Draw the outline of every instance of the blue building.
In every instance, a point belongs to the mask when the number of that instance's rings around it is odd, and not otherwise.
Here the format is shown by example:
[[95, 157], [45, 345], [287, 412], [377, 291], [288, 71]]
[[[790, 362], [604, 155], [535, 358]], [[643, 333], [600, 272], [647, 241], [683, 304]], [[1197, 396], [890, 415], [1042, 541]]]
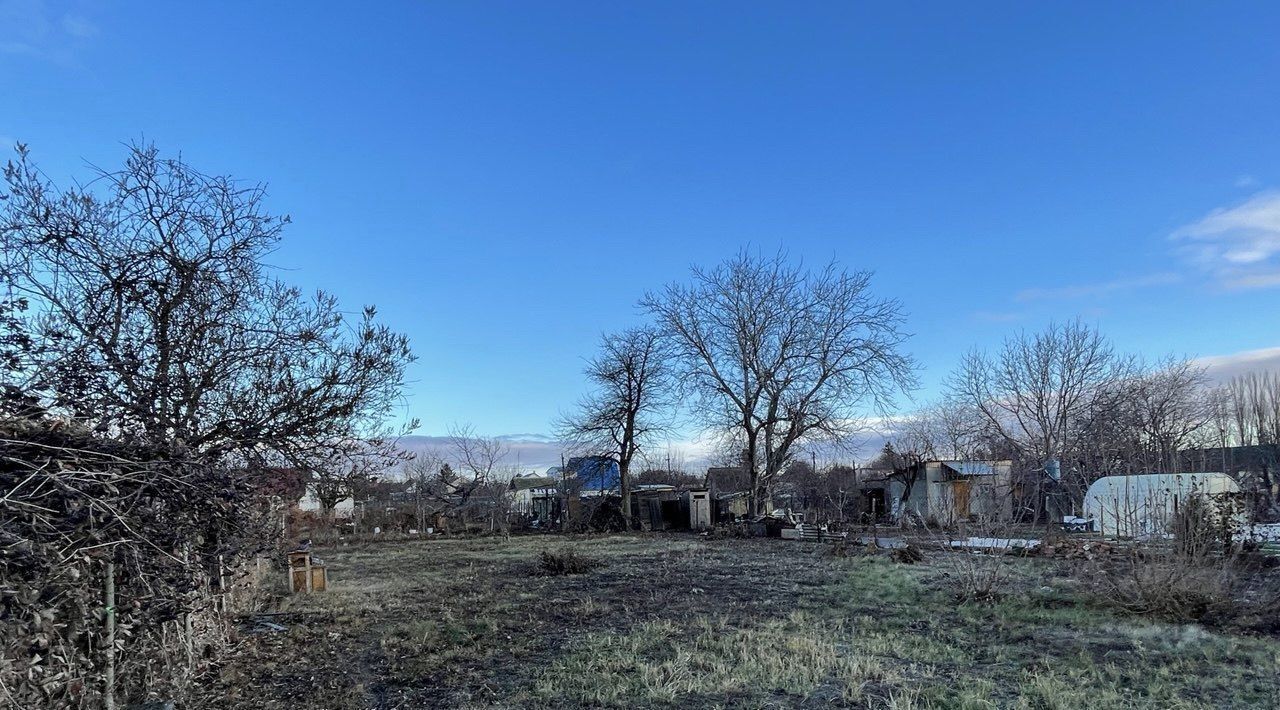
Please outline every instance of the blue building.
[[620, 471], [618, 463], [609, 457], [600, 456], [570, 457], [565, 468], [565, 478], [581, 496], [592, 496], [620, 492]]

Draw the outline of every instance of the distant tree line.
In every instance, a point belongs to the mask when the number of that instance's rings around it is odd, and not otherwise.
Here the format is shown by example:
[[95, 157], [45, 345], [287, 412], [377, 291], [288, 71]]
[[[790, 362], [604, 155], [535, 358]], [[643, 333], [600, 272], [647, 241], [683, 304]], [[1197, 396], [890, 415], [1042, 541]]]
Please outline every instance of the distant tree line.
[[[1204, 367], [1187, 358], [1168, 356], [1153, 361], [1118, 351], [1097, 329], [1078, 320], [1052, 324], [1038, 332], [1021, 332], [1008, 337], [995, 353], [976, 349], [966, 354], [947, 381], [943, 397], [908, 414], [898, 424], [889, 446], [900, 467], [919, 459], [1013, 459], [1020, 473], [1027, 506], [1044, 500], [1042, 486], [1060, 487], [1068, 504], [1078, 504], [1091, 482], [1108, 475], [1182, 471], [1187, 449], [1280, 444], [1280, 376], [1263, 373], [1242, 375], [1220, 384], [1210, 380]], [[1263, 479], [1252, 486], [1261, 494], [1260, 507], [1273, 508], [1274, 461], [1257, 472]], [[878, 462], [892, 466], [894, 459], [882, 457]]]
[[[916, 364], [905, 351], [905, 316], [899, 303], [873, 295], [869, 272], [844, 270], [834, 263], [813, 271], [781, 254], [766, 257], [745, 251], [712, 268], [693, 267], [689, 281], [673, 283], [645, 295], [639, 303], [649, 322], [605, 337], [586, 371], [591, 390], [561, 422], [560, 434], [570, 447], [619, 461], [624, 515], [634, 474], [630, 463], [656, 444], [677, 421], [707, 433], [719, 444], [721, 462], [747, 472], [752, 511], [761, 514], [782, 474], [806, 451], [839, 449], [869, 427], [871, 414], [887, 415], [915, 385]], [[1042, 515], [1047, 501], [1058, 500], [1063, 507], [1076, 506], [1093, 480], [1110, 474], [1178, 471], [1188, 448], [1245, 445], [1280, 446], [1280, 375], [1251, 373], [1216, 385], [1193, 359], [1168, 356], [1154, 360], [1120, 352], [1098, 329], [1078, 319], [1012, 334], [995, 350], [974, 349], [964, 354], [946, 381], [942, 398], [888, 420], [889, 446], [874, 463], [909, 488], [918, 463], [928, 459], [1013, 459], [1023, 514]], [[1275, 465], [1260, 470], [1263, 507], [1274, 507]], [[812, 473], [800, 476], [806, 490], [816, 491]], [[846, 484], [825, 485], [841, 497]]]

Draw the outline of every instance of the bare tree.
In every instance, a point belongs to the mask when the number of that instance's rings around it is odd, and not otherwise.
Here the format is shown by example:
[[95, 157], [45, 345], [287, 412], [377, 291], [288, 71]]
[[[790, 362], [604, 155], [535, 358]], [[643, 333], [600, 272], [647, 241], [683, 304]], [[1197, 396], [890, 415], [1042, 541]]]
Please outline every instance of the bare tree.
[[1170, 357], [1147, 368], [1126, 387], [1134, 428], [1139, 442], [1144, 469], [1175, 473], [1178, 469], [1178, 453], [1192, 442], [1194, 436], [1212, 422], [1213, 412], [1204, 368], [1189, 360]]
[[388, 463], [379, 456], [373, 455], [358, 455], [332, 459], [310, 471], [310, 484], [326, 518], [331, 518], [337, 505], [348, 498], [356, 501], [379, 477], [387, 469], [384, 464]]
[[439, 458], [432, 452], [416, 453], [414, 458], [402, 464], [402, 475], [407, 483], [406, 491], [412, 498], [417, 529], [424, 530], [430, 526], [428, 521], [437, 509], [436, 502], [433, 498], [433, 484], [442, 464]]
[[507, 471], [505, 463], [510, 449], [500, 438], [480, 436], [471, 425], [452, 425], [449, 431], [447, 445], [443, 451], [420, 454], [405, 466], [407, 476], [413, 484], [417, 516], [421, 527], [425, 527], [427, 516], [436, 513], [451, 517], [467, 517], [477, 506], [477, 501], [489, 507], [496, 501], [482, 500], [495, 494], [498, 477]]
[[902, 330], [903, 314], [897, 301], [877, 299], [870, 292], [870, 272], [843, 272], [834, 263], [815, 273], [792, 264], [782, 254], [763, 259], [744, 252], [713, 269], [694, 268], [692, 284], [673, 284], [642, 299], [642, 306], [655, 315], [669, 336], [682, 371], [680, 381], [699, 402], [700, 419], [741, 445], [743, 464], [752, 478], [752, 510], [763, 513], [769, 499], [769, 486], [800, 446], [818, 439], [842, 440], [861, 427], [866, 408], [885, 408], [895, 395], [914, 384], [914, 364], [900, 349], [907, 336]]
[[887, 441], [877, 456], [868, 463], [868, 468], [878, 470], [889, 471], [884, 480], [898, 482], [903, 488], [896, 505], [896, 514], [901, 515], [905, 513], [915, 487], [924, 471], [924, 462], [932, 457], [918, 449], [923, 442], [906, 439], [895, 445], [894, 441]]
[[[1222, 401], [1218, 403], [1215, 417], [1220, 426], [1231, 429], [1221, 437], [1238, 445], [1258, 447], [1249, 476], [1253, 478], [1252, 487], [1258, 494], [1257, 506], [1260, 514], [1270, 517], [1280, 514], [1280, 508], [1275, 495], [1277, 477], [1276, 473], [1280, 468], [1280, 373], [1263, 372], [1238, 376], [1231, 379], [1219, 393]], [[1225, 450], [1223, 468], [1228, 469]]]
[[813, 516], [812, 520], [820, 522], [844, 522], [853, 513], [858, 495], [856, 468], [842, 465], [818, 466], [816, 456], [811, 459], [799, 458], [792, 461], [780, 477], [780, 482], [790, 489], [792, 507]]
[[683, 450], [668, 443], [665, 450], [654, 451], [652, 446], [639, 451], [641, 471], [641, 475], [634, 477], [637, 483], [647, 483], [681, 485], [700, 485], [705, 483], [705, 475], [694, 473], [690, 470]]
[[578, 404], [577, 411], [563, 418], [560, 424], [560, 438], [576, 449], [614, 459], [618, 464], [622, 514], [625, 525], [630, 528], [631, 466], [637, 455], [664, 426], [661, 414], [667, 403], [669, 369], [660, 332], [653, 328], [635, 328], [602, 337], [601, 350], [590, 362], [585, 372], [593, 389]]
[[942, 450], [947, 450], [948, 446], [939, 411], [935, 406], [930, 405], [909, 414], [898, 421], [893, 434], [887, 443], [891, 444], [890, 448], [900, 455], [910, 455], [919, 460], [927, 460], [939, 458]]
[[1224, 450], [1231, 445], [1233, 433], [1233, 425], [1231, 409], [1232, 401], [1230, 389], [1224, 385], [1218, 385], [1206, 392], [1206, 405], [1209, 410], [1209, 428], [1205, 431], [1210, 433], [1206, 440], [1210, 444]]
[[499, 438], [479, 436], [472, 425], [455, 425], [450, 428], [449, 436], [451, 459], [458, 472], [455, 488], [466, 487], [472, 490], [492, 481], [501, 469], [509, 452], [507, 444]]
[[1242, 446], [1275, 444], [1280, 443], [1280, 374], [1265, 372], [1256, 372], [1234, 377], [1226, 384], [1229, 395], [1237, 442]]
[[826, 500], [828, 509], [834, 513], [834, 519], [841, 523], [846, 522], [847, 514], [856, 514], [859, 495], [856, 467], [837, 464], [827, 467], [823, 473], [822, 494]]
[[1083, 469], [1077, 477], [1082, 488], [1103, 475], [1178, 471], [1181, 464], [1179, 452], [1196, 442], [1215, 436], [1212, 432], [1215, 405], [1219, 410], [1219, 419], [1226, 413], [1222, 402], [1215, 403], [1202, 368], [1189, 360], [1169, 357], [1150, 365], [1135, 361], [1132, 371], [1099, 389], [1089, 410], [1075, 420], [1072, 439], [1076, 442], [1071, 457]]
[[956, 459], [992, 458], [997, 457], [989, 445], [990, 433], [978, 409], [965, 401], [952, 397], [946, 397], [927, 408], [927, 416], [933, 420], [933, 428], [937, 441], [934, 448], [938, 456]]
[[29, 335], [40, 343], [22, 369], [22, 386], [54, 414], [79, 420], [113, 436], [179, 443], [206, 456], [252, 462], [282, 461], [311, 468], [318, 461], [366, 452], [396, 433], [386, 425], [399, 397], [410, 355], [407, 338], [378, 323], [372, 306], [353, 318], [340, 310], [334, 298], [322, 292], [309, 298], [274, 279], [265, 263], [289, 219], [265, 212], [265, 188], [199, 172], [180, 160], [161, 159], [154, 147], [133, 146], [121, 170], [100, 172], [87, 186], [60, 190], [35, 169], [24, 146], [19, 146], [17, 159], [3, 170], [7, 193], [0, 207], [5, 286], [31, 310], [22, 316]]
[[976, 349], [967, 354], [947, 383], [950, 395], [978, 411], [989, 427], [1035, 461], [1042, 463], [1061, 459], [1069, 449], [1075, 421], [1089, 410], [1096, 395], [1124, 374], [1126, 362], [1115, 353], [1113, 346], [1097, 331], [1078, 320], [1062, 324], [1052, 323], [1042, 332], [1031, 334], [1023, 332], [1005, 340], [1002, 350], [994, 357]]

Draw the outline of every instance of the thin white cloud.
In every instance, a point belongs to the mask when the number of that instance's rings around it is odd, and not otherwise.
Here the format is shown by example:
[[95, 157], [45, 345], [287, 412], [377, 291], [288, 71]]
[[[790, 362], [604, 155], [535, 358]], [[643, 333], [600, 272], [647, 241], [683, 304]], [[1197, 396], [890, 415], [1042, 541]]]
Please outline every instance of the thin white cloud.
[[1254, 188], [1259, 186], [1259, 181], [1251, 175], [1242, 175], [1237, 178], [1234, 183], [1237, 188]]
[[99, 33], [99, 27], [86, 15], [77, 11], [65, 12], [42, 0], [0, 0], [0, 54], [29, 57], [62, 65], [75, 65], [78, 50]]
[[14, 55], [41, 56], [41, 52], [28, 43], [12, 41], [0, 41], [0, 53]]
[[1024, 289], [1016, 294], [1015, 299], [1021, 302], [1040, 300], [1066, 300], [1086, 298], [1097, 298], [1120, 292], [1178, 283], [1181, 279], [1180, 275], [1172, 272], [1160, 272], [1138, 276], [1122, 277], [1110, 281], [1054, 287]]
[[87, 38], [97, 35], [99, 31], [97, 26], [85, 17], [77, 14], [67, 14], [62, 17], [61, 23], [64, 30], [73, 37]]
[[1220, 382], [1228, 380], [1234, 376], [1258, 372], [1280, 372], [1280, 347], [1274, 347], [1229, 354], [1203, 357], [1196, 359], [1196, 363], [1206, 368], [1206, 373], [1212, 380]]
[[1210, 276], [1218, 286], [1228, 289], [1256, 289], [1280, 286], [1280, 190], [1260, 193], [1233, 207], [1216, 209], [1198, 221], [1176, 230], [1170, 237], [1181, 245], [1180, 250], [1184, 258]]

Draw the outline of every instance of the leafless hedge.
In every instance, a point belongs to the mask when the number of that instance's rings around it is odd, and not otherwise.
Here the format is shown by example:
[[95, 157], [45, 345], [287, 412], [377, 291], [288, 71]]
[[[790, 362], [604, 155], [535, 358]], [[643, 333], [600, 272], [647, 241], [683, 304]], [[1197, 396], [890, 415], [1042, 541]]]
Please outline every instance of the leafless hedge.
[[170, 448], [107, 441], [54, 421], [41, 423], [0, 419], [0, 704], [34, 708], [120, 707], [150, 697], [177, 698], [203, 663], [226, 640], [228, 612], [233, 610], [231, 587], [267, 538], [268, 510], [258, 508], [243, 474], [207, 465]]

